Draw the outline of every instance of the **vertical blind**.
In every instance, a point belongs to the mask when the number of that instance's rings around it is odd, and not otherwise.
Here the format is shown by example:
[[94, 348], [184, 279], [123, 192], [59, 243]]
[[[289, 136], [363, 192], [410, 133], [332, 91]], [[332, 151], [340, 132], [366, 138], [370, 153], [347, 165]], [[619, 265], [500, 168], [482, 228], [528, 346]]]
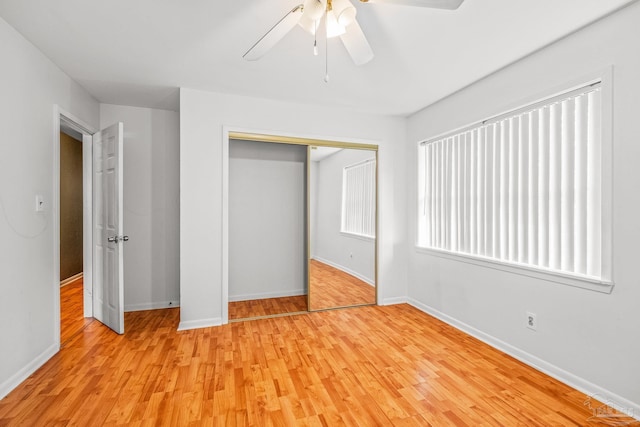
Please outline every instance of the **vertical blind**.
[[523, 108], [455, 134], [421, 144], [421, 210], [418, 241], [419, 246], [455, 252], [571, 274], [601, 278], [601, 92], [600, 85], [596, 84]]
[[375, 237], [376, 214], [375, 207], [376, 200], [375, 175], [376, 164], [375, 159], [370, 159], [344, 168], [343, 177], [342, 212], [341, 231], [343, 232], [370, 237]]

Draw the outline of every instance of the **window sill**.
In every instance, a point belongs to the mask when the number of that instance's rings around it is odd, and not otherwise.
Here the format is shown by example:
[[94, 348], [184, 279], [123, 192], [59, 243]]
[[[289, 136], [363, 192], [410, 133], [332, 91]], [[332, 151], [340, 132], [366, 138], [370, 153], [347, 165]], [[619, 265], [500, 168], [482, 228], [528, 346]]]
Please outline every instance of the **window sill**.
[[345, 237], [353, 238], [369, 242], [373, 242], [375, 241], [375, 237], [374, 237], [358, 234], [342, 231], [340, 231], [340, 234]]
[[416, 253], [421, 253], [458, 261], [517, 274], [580, 288], [603, 293], [610, 294], [614, 286], [613, 282], [600, 280], [584, 276], [570, 275], [565, 273], [522, 265], [503, 262], [482, 257], [450, 252], [444, 250], [415, 246]]

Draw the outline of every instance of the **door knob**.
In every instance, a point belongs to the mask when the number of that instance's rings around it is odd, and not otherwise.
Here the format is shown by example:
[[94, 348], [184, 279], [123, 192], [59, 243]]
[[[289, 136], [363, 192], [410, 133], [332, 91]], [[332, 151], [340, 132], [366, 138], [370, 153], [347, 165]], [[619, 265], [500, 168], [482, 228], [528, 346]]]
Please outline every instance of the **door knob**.
[[120, 241], [127, 241], [129, 240], [129, 236], [125, 236], [127, 235], [123, 236], [111, 236], [107, 238], [107, 241], [110, 242], [117, 243]]

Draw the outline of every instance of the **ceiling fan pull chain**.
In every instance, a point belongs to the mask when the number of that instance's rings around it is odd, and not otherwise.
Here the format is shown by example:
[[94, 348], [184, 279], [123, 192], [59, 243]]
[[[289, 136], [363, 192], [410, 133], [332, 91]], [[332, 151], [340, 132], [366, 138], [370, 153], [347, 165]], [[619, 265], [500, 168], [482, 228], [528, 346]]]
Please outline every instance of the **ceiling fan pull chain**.
[[325, 37], [326, 41], [325, 46], [325, 75], [324, 79], [325, 83], [329, 83], [328, 61], [328, 52], [329, 38], [328, 33], [329, 35], [328, 13], [331, 4], [329, 1], [328, 4], [326, 11], [325, 9]]
[[319, 20], [315, 20], [314, 23], [314, 43], [313, 50], [314, 56], [318, 56], [317, 37], [317, 35]]

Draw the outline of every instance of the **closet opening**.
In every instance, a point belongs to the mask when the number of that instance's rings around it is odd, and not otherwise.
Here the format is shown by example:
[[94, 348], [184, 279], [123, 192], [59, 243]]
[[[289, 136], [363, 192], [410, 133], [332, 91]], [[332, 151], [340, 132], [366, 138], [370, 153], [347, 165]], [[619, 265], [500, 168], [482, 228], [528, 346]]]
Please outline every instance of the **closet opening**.
[[307, 238], [306, 233], [307, 199], [306, 147], [299, 145], [269, 143], [241, 140], [231, 140], [229, 146], [229, 302], [229, 320], [233, 320], [287, 314], [307, 311]]
[[227, 136], [223, 145], [223, 199], [227, 201], [223, 210], [223, 323], [252, 319], [304, 313], [314, 311], [377, 304], [377, 186], [377, 145], [225, 131]]

